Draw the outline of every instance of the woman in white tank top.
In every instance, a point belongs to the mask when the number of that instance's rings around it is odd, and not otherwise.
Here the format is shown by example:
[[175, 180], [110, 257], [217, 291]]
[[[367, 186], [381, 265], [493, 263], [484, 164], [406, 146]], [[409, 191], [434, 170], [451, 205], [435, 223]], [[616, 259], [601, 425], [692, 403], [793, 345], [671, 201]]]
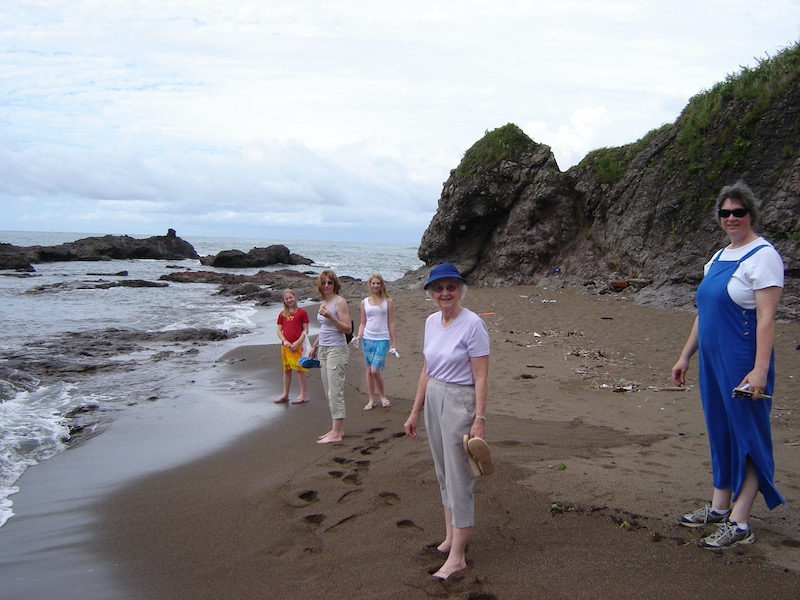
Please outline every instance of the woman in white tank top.
[[361, 343], [366, 366], [366, 377], [368, 393], [368, 402], [362, 410], [367, 411], [375, 407], [375, 392], [377, 388], [382, 408], [387, 408], [391, 406], [391, 401], [386, 397], [382, 372], [385, 368], [386, 355], [391, 348], [396, 350], [393, 301], [390, 297], [383, 277], [378, 273], [372, 273], [367, 282], [370, 295], [361, 302], [361, 319], [358, 332], [356, 345]]

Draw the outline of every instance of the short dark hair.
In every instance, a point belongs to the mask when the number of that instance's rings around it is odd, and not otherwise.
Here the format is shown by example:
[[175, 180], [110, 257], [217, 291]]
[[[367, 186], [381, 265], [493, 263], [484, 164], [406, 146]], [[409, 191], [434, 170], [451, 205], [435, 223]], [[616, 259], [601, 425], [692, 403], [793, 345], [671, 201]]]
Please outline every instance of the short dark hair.
[[754, 227], [758, 221], [758, 213], [760, 206], [760, 200], [745, 182], [740, 180], [734, 184], [723, 187], [718, 196], [716, 203], [716, 212], [720, 209], [725, 200], [729, 198], [738, 202], [748, 209], [751, 219], [751, 223]]

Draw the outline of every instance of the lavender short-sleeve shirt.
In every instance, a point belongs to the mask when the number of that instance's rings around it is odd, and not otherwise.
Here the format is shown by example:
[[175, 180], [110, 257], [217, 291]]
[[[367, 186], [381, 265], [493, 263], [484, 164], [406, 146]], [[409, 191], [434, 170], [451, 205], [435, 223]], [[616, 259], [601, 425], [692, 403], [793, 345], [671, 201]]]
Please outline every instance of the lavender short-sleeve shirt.
[[490, 342], [487, 327], [481, 318], [470, 310], [464, 308], [454, 321], [446, 329], [442, 325], [441, 311], [428, 316], [425, 324], [424, 345], [423, 351], [427, 364], [427, 374], [443, 382], [460, 385], [474, 385], [474, 381], [470, 359], [490, 355]]

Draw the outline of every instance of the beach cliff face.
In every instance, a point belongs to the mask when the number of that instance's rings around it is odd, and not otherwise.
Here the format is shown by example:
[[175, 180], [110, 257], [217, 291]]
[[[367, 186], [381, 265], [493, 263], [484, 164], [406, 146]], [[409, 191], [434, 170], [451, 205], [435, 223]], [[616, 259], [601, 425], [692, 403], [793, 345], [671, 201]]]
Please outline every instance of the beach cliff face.
[[800, 317], [800, 142], [800, 45], [691, 99], [676, 122], [652, 131], [632, 145], [593, 151], [578, 165], [562, 173], [549, 147], [535, 142], [512, 123], [489, 132], [470, 149], [444, 184], [436, 213], [422, 238], [418, 256], [428, 267], [446, 260], [455, 263], [473, 284], [498, 287], [513, 284], [536, 284], [554, 277], [567, 284], [589, 286], [600, 292], [631, 286], [640, 303], [670, 307], [691, 306], [706, 260], [727, 241], [714, 216], [716, 197], [722, 187], [743, 179], [763, 201], [756, 230], [776, 246], [786, 266], [786, 284], [779, 317]]

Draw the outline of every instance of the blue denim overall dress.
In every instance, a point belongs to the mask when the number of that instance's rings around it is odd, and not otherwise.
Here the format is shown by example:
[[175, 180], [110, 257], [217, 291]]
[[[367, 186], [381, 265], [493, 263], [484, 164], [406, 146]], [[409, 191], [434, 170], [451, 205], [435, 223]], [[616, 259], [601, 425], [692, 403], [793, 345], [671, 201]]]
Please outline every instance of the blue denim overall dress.
[[[753, 368], [756, 350], [756, 309], [746, 309], [733, 302], [727, 291], [728, 281], [741, 263], [766, 246], [762, 244], [737, 261], [720, 261], [721, 250], [716, 256], [697, 291], [698, 323], [699, 379], [700, 390], [710, 444], [714, 488], [732, 489], [734, 501], [743, 485], [748, 457], [752, 462], [758, 475], [759, 489], [771, 510], [785, 501], [774, 485], [774, 462], [770, 422], [771, 400], [763, 398], [756, 400], [735, 398], [732, 391]], [[771, 357], [765, 393], [772, 396], [775, 376], [774, 353]]]

